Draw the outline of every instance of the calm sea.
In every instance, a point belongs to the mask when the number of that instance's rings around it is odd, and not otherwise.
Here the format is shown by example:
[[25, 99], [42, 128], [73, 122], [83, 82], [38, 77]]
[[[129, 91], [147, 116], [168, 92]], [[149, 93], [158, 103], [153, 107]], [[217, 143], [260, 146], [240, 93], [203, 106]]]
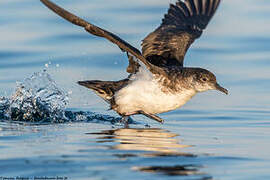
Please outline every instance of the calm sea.
[[[186, 56], [185, 66], [202, 67], [215, 73], [220, 84], [229, 89], [229, 96], [213, 91], [197, 95], [181, 109], [160, 115], [166, 120], [164, 126], [139, 115], [133, 119], [137, 122], [128, 129], [103, 121], [74, 122], [55, 124], [41, 124], [21, 123], [4, 120], [0, 121], [0, 177], [20, 177], [31, 178], [38, 177], [78, 179], [123, 179], [176, 179], [259, 180], [270, 179], [270, 46], [270, 0], [224, 0], [202, 37], [194, 43]], [[65, 21], [53, 13], [36, 0], [12, 0], [8, 1], [0, 1], [0, 96], [10, 97], [15, 92], [16, 84], [35, 73], [46, 69], [58, 86], [69, 94], [68, 110], [75, 111], [90, 112], [117, 117], [115, 113], [107, 111], [108, 106], [92, 92], [76, 84], [80, 80], [98, 79], [103, 80], [117, 80], [126, 77], [127, 58], [118, 48], [107, 41], [87, 34], [84, 30]], [[139, 49], [141, 40], [158, 26], [171, 0], [132, 0], [126, 1], [94, 0], [66, 1], [54, 0], [60, 5], [97, 25], [116, 33]]]

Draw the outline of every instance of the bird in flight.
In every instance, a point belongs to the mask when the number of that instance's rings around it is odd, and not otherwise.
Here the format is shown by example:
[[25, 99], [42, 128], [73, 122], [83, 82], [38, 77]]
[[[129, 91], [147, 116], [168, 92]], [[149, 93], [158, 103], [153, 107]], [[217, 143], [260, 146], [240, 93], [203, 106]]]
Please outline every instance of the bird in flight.
[[48, 0], [41, 0], [42, 3], [61, 17], [74, 24], [82, 27], [91, 34], [105, 38], [116, 45], [123, 51], [127, 53], [129, 64], [127, 68], [129, 75], [127, 78], [117, 81], [101, 81], [97, 80], [81, 81], [77, 83], [92, 90], [100, 97], [110, 104], [110, 108], [122, 116], [122, 121], [126, 123], [130, 115], [142, 114], [163, 124], [164, 120], [156, 115], [158, 114], [174, 110], [182, 106], [195, 95], [200, 92], [204, 92], [210, 90], [218, 90], [228, 95], [228, 90], [220, 86], [217, 82], [215, 75], [206, 69], [189, 67], [184, 67], [183, 63], [186, 52], [192, 43], [201, 36], [204, 30], [215, 13], [219, 5], [221, 0], [178, 0], [175, 4], [171, 4], [168, 11], [159, 27], [147, 36], [142, 42], [142, 52], [112, 33], [94, 25], [82, 19], [60, 7]]

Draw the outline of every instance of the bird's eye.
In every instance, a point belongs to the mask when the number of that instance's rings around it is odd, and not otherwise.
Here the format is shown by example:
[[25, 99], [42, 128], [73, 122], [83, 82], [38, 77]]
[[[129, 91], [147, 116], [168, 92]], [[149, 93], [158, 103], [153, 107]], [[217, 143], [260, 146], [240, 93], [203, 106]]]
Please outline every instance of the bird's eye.
[[207, 80], [207, 78], [202, 78], [202, 79], [205, 83]]

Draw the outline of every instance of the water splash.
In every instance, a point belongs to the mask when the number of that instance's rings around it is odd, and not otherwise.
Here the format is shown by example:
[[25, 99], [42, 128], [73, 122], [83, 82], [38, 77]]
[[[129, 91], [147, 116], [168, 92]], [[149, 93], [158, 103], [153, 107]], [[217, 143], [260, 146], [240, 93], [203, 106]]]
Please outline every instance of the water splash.
[[[17, 84], [16, 90], [13, 95], [9, 98], [5, 97], [0, 97], [0, 119], [4, 120], [21, 121], [25, 122], [46, 123], [73, 122], [109, 122], [113, 124], [121, 122], [121, 118], [116, 118], [108, 115], [104, 115], [98, 114], [91, 112], [85, 112], [81, 111], [77, 112], [65, 110], [68, 104], [68, 94], [60, 88], [47, 72], [45, 69], [44, 71], [35, 73], [30, 77], [25, 79], [23, 82]], [[131, 119], [129, 123], [134, 123]]]
[[4, 97], [0, 97], [0, 119], [7, 119], [8, 118], [6, 114], [5, 113], [9, 108], [10, 103], [8, 98]]
[[57, 86], [55, 82], [45, 70], [41, 72], [35, 73], [29, 78], [25, 79], [22, 83], [18, 83], [17, 87], [15, 92], [10, 99], [10, 105], [8, 113], [11, 119], [19, 121], [39, 122], [43, 121], [48, 122], [48, 121], [55, 122], [62, 122], [66, 120], [65, 113], [64, 109], [65, 109], [68, 103], [68, 97], [66, 93]]

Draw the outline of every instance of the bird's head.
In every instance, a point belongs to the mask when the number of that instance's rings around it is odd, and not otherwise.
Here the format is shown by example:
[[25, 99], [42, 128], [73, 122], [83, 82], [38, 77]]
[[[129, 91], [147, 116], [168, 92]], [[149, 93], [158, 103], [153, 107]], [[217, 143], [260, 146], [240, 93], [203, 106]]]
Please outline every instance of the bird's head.
[[196, 68], [194, 72], [195, 72], [193, 78], [193, 83], [194, 87], [197, 92], [204, 92], [208, 90], [217, 90], [222, 92], [228, 95], [228, 90], [224, 88], [218, 84], [216, 78], [214, 74], [207, 70], [199, 68]]

